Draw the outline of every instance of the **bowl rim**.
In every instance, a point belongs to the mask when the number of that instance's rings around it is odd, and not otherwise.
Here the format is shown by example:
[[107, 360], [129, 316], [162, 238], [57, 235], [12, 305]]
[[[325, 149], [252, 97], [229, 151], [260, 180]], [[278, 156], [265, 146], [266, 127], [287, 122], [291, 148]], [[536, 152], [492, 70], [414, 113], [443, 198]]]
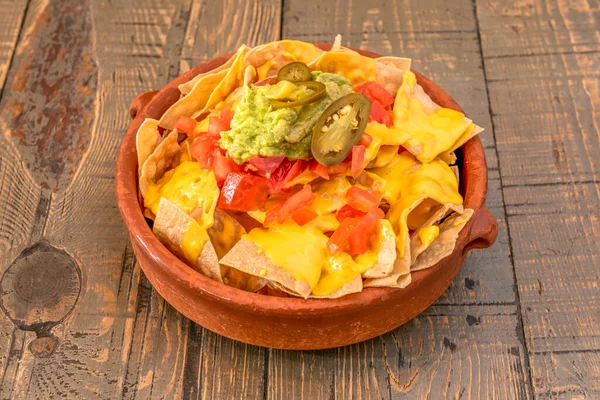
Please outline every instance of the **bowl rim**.
[[[364, 288], [361, 292], [347, 295], [336, 299], [310, 299], [270, 296], [244, 291], [210, 279], [186, 264], [169, 251], [155, 236], [143, 216], [138, 197], [137, 158], [135, 138], [139, 126], [147, 116], [148, 112], [161, 97], [173, 97], [173, 88], [200, 73], [208, 71], [225, 62], [234, 53], [230, 53], [200, 64], [171, 81], [155, 94], [149, 102], [141, 108], [131, 123], [121, 145], [117, 159], [115, 175], [115, 182], [118, 206], [132, 241], [136, 241], [143, 251], [151, 257], [161, 273], [166, 273], [189, 290], [213, 300], [246, 311], [282, 316], [310, 317], [344, 313], [375, 306], [406, 291], [417, 289], [423, 282], [437, 273], [456, 252], [464, 252], [467, 245], [472, 239], [469, 234], [480, 209], [484, 207], [487, 190], [487, 170], [483, 146], [478, 136], [471, 139], [462, 146], [463, 162], [460, 171], [460, 183], [464, 193], [463, 206], [475, 210], [472, 218], [460, 232], [452, 253], [428, 269], [412, 272], [412, 282], [405, 288]], [[453, 108], [462, 112], [460, 106], [442, 89], [422, 74], [412, 70], [417, 75], [417, 81], [425, 88], [436, 89], [441, 96], [445, 107]], [[380, 57], [376, 53], [358, 49], [353, 49], [363, 55], [373, 58]], [[331, 48], [331, 44], [314, 44], [325, 51]], [[140, 264], [143, 271], [147, 266]]]

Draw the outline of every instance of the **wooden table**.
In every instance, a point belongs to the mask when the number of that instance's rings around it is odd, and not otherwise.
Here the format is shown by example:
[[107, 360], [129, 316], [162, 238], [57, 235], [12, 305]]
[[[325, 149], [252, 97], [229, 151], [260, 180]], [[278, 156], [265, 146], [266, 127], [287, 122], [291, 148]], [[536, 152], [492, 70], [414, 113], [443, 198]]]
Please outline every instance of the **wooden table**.
[[[471, 0], [342, 1], [316, 0], [214, 1], [186, 0], [0, 0], [0, 294], [0, 398], [279, 398], [283, 399], [380, 398], [600, 398], [600, 12], [597, 1]], [[490, 175], [488, 205], [501, 226], [497, 242], [491, 249], [471, 252], [459, 276], [442, 298], [412, 322], [384, 336], [357, 345], [324, 351], [296, 352], [265, 349], [234, 342], [192, 324], [159, 297], [138, 268], [115, 202], [113, 176], [116, 153], [129, 122], [128, 104], [141, 91], [159, 88], [190, 66], [234, 49], [241, 43], [252, 45], [284, 38], [328, 43], [340, 32], [344, 43], [384, 54], [412, 57], [416, 68], [443, 86], [486, 131], [482, 134]]]

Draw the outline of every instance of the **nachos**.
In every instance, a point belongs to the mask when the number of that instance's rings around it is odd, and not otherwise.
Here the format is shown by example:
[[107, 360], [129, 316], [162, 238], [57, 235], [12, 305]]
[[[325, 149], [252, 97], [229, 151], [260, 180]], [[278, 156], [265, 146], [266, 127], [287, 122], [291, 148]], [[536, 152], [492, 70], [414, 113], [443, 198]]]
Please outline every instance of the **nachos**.
[[139, 188], [145, 215], [158, 239], [183, 261], [207, 277], [244, 290], [273, 295], [324, 298], [335, 298], [371, 287], [404, 287], [411, 282], [411, 271], [429, 268], [452, 252], [457, 238], [474, 211], [463, 208], [454, 151], [483, 130], [460, 112], [438, 106], [418, 84], [409, 59], [392, 57], [368, 58], [340, 45], [339, 37], [329, 52], [306, 42], [285, 40], [251, 48], [242, 45], [226, 63], [179, 86], [181, 97], [158, 120], [146, 119], [138, 129], [136, 142], [139, 167]]

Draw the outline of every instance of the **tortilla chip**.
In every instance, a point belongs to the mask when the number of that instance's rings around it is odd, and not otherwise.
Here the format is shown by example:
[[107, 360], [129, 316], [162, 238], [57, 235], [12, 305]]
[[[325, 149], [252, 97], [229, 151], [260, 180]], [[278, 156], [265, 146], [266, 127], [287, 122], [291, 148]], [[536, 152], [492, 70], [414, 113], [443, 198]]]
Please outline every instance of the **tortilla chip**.
[[185, 232], [189, 229], [191, 224], [197, 224], [199, 223], [173, 203], [163, 198], [160, 201], [155, 221], [154, 220], [153, 231], [157, 238], [171, 250], [174, 254], [207, 277], [217, 281], [222, 282], [222, 274], [217, 255], [215, 250], [210, 240], [207, 240], [203, 247], [199, 256], [194, 262], [186, 257], [182, 246]]
[[245, 239], [241, 239], [221, 260], [222, 264], [257, 277], [260, 277], [272, 284], [276, 284], [278, 289], [284, 288], [293, 295], [308, 298], [312, 290], [308, 282], [301, 280], [296, 280], [286, 271], [272, 262], [257, 245]]
[[402, 84], [396, 95], [393, 111], [393, 127], [408, 134], [410, 138], [402, 145], [420, 161], [428, 164], [441, 154], [453, 152], [468, 140], [483, 130], [475, 124], [462, 113], [448, 108], [442, 108], [433, 101], [416, 82], [416, 75], [410, 71], [406, 71], [403, 76]]
[[246, 273], [231, 267], [227, 267], [227, 272], [223, 278], [223, 282], [229, 286], [235, 287], [242, 290], [250, 292], [256, 292], [262, 289], [266, 285], [267, 281], [263, 279]]
[[197, 83], [200, 80], [204, 77], [211, 74], [216, 74], [222, 71], [225, 71], [229, 69], [233, 63], [235, 57], [231, 56], [225, 63], [218, 67], [212, 70], [197, 75], [189, 81], [179, 85], [178, 88], [182, 95], [185, 95], [189, 93]]
[[228, 70], [221, 71], [205, 75], [201, 77], [190, 91], [170, 107], [162, 116], [158, 125], [167, 129], [174, 129], [177, 120], [182, 116], [191, 117], [196, 111], [204, 108], [214, 90], [223, 80], [227, 74]]
[[382, 145], [379, 150], [375, 159], [368, 164], [367, 168], [375, 168], [382, 167], [390, 163], [398, 152], [399, 146], [397, 145], [393, 146], [387, 145]]
[[454, 249], [458, 235], [474, 213], [472, 209], [465, 209], [462, 214], [455, 213], [439, 225], [440, 232], [438, 238], [424, 251], [418, 256], [415, 262], [411, 267], [411, 271], [417, 271], [431, 267], [436, 264], [441, 260], [450, 255]]
[[341, 42], [342, 38], [341, 34], [337, 34], [332, 45], [331, 51], [335, 51], [340, 49], [341, 47]]
[[373, 279], [386, 277], [391, 274], [394, 268], [395, 262], [397, 256], [396, 251], [395, 234], [393, 233], [393, 229], [389, 221], [384, 219], [379, 223], [381, 224], [380, 231], [383, 239], [379, 249], [377, 263], [371, 268], [362, 274], [362, 278], [373, 278]]
[[438, 158], [442, 160], [448, 164], [448, 165], [452, 165], [456, 163], [457, 159], [457, 157], [453, 150], [449, 152], [446, 152], [439, 155]]
[[277, 75], [278, 71], [284, 66], [291, 62], [299, 61], [309, 65], [313, 63], [323, 51], [309, 43], [293, 40], [282, 40], [254, 47], [247, 53], [245, 61], [247, 65], [252, 65], [257, 69], [258, 75], [258, 79], [262, 80], [268, 77]]
[[319, 296], [310, 294], [309, 298], [326, 299], [333, 299], [337, 298], [353, 293], [357, 293], [362, 291], [363, 287], [363, 282], [361, 276], [357, 275], [355, 278], [348, 282], [338, 289], [327, 295], [323, 295]]
[[410, 273], [410, 243], [407, 236], [405, 244], [403, 257], [398, 253], [394, 263], [394, 266], [391, 274], [381, 278], [371, 279], [366, 279], [364, 282], [364, 287], [387, 287], [404, 288], [411, 282]]
[[415, 228], [411, 238], [411, 265], [415, 262], [416, 258], [432, 244], [430, 243], [422, 243], [419, 233], [419, 230], [425, 228], [435, 225], [438, 225], [449, 213], [454, 212], [459, 214], [463, 213], [463, 206], [460, 206], [452, 204], [448, 204], [444, 205], [439, 205], [432, 210], [428, 219], [418, 227]]
[[220, 209], [214, 209], [214, 223], [207, 231], [211, 241], [214, 247], [219, 259], [222, 259], [234, 246], [241, 238], [242, 235], [246, 233], [246, 231], [242, 225], [230, 215]]
[[381, 194], [385, 193], [385, 189], [387, 184], [386, 180], [375, 174], [366, 170], [362, 172], [355, 178], [358, 183], [366, 187], [371, 191], [375, 191]]
[[139, 188], [143, 197], [146, 197], [148, 187], [151, 182], [155, 182], [163, 176], [165, 172], [179, 164], [181, 148], [177, 141], [178, 137], [178, 132], [174, 130], [169, 133], [155, 149], [153, 153], [146, 159], [142, 166], [140, 175]]
[[248, 49], [248, 47], [242, 44], [234, 56], [234, 60], [230, 68], [222, 79], [210, 94], [210, 96], [202, 109], [195, 108], [192, 118], [196, 118], [202, 115], [222, 101], [226, 99], [236, 88], [243, 86], [244, 82], [245, 72], [244, 57]]
[[141, 167], [149, 156], [151, 155], [162, 140], [160, 133], [158, 131], [158, 121], [147, 117], [138, 129], [136, 136], [136, 147], [138, 162], [138, 175], [141, 171]]
[[393, 96], [395, 96], [402, 83], [402, 79], [404, 71], [410, 71], [411, 60], [406, 58], [388, 57], [381, 57], [376, 59], [377, 81]]
[[251, 83], [255, 82], [257, 78], [257, 72], [255, 68], [253, 66], [249, 65], [250, 66], [247, 66], [244, 72], [244, 76], [243, 85], [244, 87], [248, 87]]
[[451, 169], [454, 173], [456, 177], [458, 183], [459, 182], [460, 184], [460, 171], [458, 166], [454, 165], [449, 167], [451, 168]]
[[405, 58], [390, 56], [380, 57], [376, 58], [376, 61], [385, 65], [393, 67], [399, 71], [404, 72], [410, 70], [412, 60], [409, 58]]
[[[396, 236], [395, 241], [395, 248], [397, 253], [392, 273], [384, 277], [375, 279], [367, 279], [364, 284], [365, 287], [404, 287], [410, 283], [410, 277], [407, 282], [406, 274], [410, 274], [410, 239], [408, 235], [405, 235], [403, 240], [402, 236]], [[408, 214], [421, 203], [422, 199], [420, 199], [402, 212]], [[399, 228], [394, 227], [394, 231]], [[398, 235], [400, 233], [394, 232]]]

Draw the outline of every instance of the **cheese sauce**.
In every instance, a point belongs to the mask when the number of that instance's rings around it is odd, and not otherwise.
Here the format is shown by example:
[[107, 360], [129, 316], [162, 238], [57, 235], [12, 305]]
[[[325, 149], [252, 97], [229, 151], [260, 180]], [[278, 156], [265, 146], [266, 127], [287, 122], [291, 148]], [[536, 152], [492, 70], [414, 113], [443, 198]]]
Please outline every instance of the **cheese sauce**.
[[393, 109], [394, 121], [393, 120], [394, 129], [409, 137], [404, 146], [418, 154], [417, 158], [423, 162], [430, 162], [441, 153], [450, 150], [458, 140], [466, 134], [469, 129], [475, 129], [475, 125], [460, 112], [446, 108], [428, 108], [414, 96], [416, 77], [413, 72], [407, 71], [403, 74], [403, 82], [397, 93]]

